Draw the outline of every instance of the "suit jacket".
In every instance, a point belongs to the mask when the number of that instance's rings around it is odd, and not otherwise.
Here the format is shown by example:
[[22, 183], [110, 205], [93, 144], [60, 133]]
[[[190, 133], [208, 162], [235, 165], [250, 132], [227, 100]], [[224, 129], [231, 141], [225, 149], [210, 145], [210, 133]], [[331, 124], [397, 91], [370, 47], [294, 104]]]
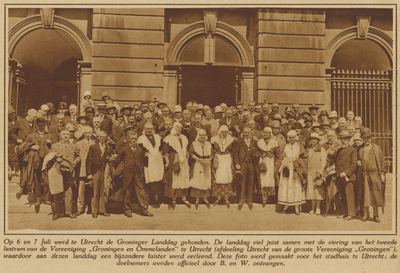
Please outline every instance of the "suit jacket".
[[111, 157], [113, 150], [108, 144], [105, 144], [105, 150], [103, 155], [101, 155], [101, 151], [99, 142], [95, 144], [90, 146], [89, 151], [87, 155], [86, 162], [86, 176], [93, 175], [99, 171], [100, 171], [104, 170], [107, 163], [108, 162], [107, 157]]
[[241, 165], [245, 162], [255, 164], [257, 163], [257, 153], [258, 147], [257, 143], [254, 139], [250, 138], [250, 147], [248, 147], [245, 141], [245, 139], [239, 139], [236, 143], [234, 150], [233, 157], [235, 166], [237, 165]]
[[88, 154], [90, 146], [94, 145], [95, 143], [91, 138], [89, 141], [89, 145], [86, 139], [84, 139], [77, 142], [76, 145], [80, 153], [81, 160], [80, 167], [78, 173], [79, 176], [77, 177], [86, 177], [86, 161]]
[[107, 132], [108, 137], [109, 136], [111, 136], [112, 132], [112, 126], [113, 124], [112, 119], [106, 116], [104, 116], [104, 118], [102, 122], [100, 124], [100, 129], [106, 132]]
[[[192, 123], [189, 130], [189, 135], [188, 142], [189, 140], [189, 145], [196, 139], [197, 135], [197, 131], [195, 126], [195, 122], [192, 122]], [[210, 129], [206, 126], [202, 124], [201, 123], [200, 128], [205, 130], [207, 134], [208, 139], [211, 139], [211, 133]]]
[[49, 135], [50, 133], [53, 137], [52, 142], [55, 143], [59, 142], [60, 132], [65, 129], [66, 129], [65, 122], [64, 124], [61, 128], [61, 129], [59, 128], [57, 124], [53, 125], [52, 124], [49, 128]]
[[266, 118], [262, 115], [257, 115], [254, 119], [257, 125], [257, 129], [262, 131], [265, 127], [270, 127], [272, 124], [272, 117], [271, 119], [269, 115], [267, 115], [267, 121]]
[[75, 162], [73, 161], [79, 162], [80, 158], [79, 154], [79, 150], [77, 149], [76, 144], [72, 143], [67, 143], [66, 145], [61, 142], [56, 142], [58, 143], [53, 144], [51, 150], [51, 152], [59, 153], [62, 154], [62, 158], [69, 161], [71, 163]]
[[[220, 126], [225, 125], [228, 127], [228, 130], [233, 131], [236, 137], [237, 136], [241, 133], [240, 125], [239, 127], [240, 122], [239, 117], [236, 115], [232, 115], [231, 120], [229, 125], [226, 117], [221, 117], [219, 120]], [[233, 128], [234, 130], [231, 129]]]
[[29, 121], [25, 118], [15, 121], [18, 128], [18, 132], [17, 135], [18, 139], [26, 140], [27, 136], [33, 133], [37, 130], [35, 125], [31, 126], [30, 125]]
[[347, 147], [343, 148], [339, 148], [336, 155], [335, 165], [336, 169], [337, 176], [338, 178], [341, 172], [345, 172], [349, 180], [356, 180], [356, 174], [355, 176], [357, 165], [356, 166], [357, 160], [357, 153], [356, 149], [349, 145]]
[[46, 133], [45, 132], [43, 137], [40, 136], [39, 133], [35, 132], [35, 133], [30, 134], [26, 139], [27, 142], [31, 142], [35, 144], [35, 145], [39, 145], [39, 149], [38, 153], [40, 158], [44, 158], [49, 152], [51, 147], [51, 143], [47, 143], [47, 140], [53, 140], [53, 136], [50, 134]]
[[322, 147], [326, 150], [330, 149], [334, 149], [336, 151], [341, 147], [340, 143], [337, 141], [335, 141], [333, 145], [331, 145], [327, 142], [322, 145]]
[[144, 168], [143, 164], [144, 160], [144, 153], [143, 148], [138, 145], [137, 144], [135, 152], [131, 149], [130, 145], [126, 145], [118, 155], [117, 160], [116, 158], [115, 166], [118, 166], [122, 161], [124, 162], [123, 179], [123, 190], [125, 191], [131, 185], [131, 181], [134, 179], [134, 175], [139, 175], [138, 179], [143, 182], [144, 177], [143, 168]]

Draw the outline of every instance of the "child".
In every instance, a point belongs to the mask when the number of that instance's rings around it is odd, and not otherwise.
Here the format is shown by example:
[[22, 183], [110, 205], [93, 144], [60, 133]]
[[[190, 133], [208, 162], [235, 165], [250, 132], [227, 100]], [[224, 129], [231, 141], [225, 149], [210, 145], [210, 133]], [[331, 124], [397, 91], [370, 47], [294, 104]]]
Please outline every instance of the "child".
[[84, 99], [82, 103], [81, 104], [81, 112], [82, 114], [86, 114], [86, 108], [90, 106], [94, 108], [94, 103], [92, 99], [91, 91], [89, 90], [88, 90], [84, 92]]

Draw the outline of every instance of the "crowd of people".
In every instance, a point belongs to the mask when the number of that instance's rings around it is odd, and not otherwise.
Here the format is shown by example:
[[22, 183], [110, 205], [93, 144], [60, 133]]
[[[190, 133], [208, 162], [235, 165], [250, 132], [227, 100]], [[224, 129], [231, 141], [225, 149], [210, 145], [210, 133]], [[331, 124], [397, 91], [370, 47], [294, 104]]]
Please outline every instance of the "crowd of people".
[[[385, 166], [381, 149], [373, 142], [371, 130], [362, 126], [362, 119], [349, 110], [346, 117], [339, 117], [336, 111], [327, 112], [314, 105], [301, 110], [298, 103], [285, 108], [283, 115], [279, 114], [279, 104], [249, 102], [248, 105], [239, 104], [229, 107], [223, 103], [213, 108], [194, 102], [188, 102], [184, 108], [180, 105], [170, 107], [162, 102], [144, 101], [139, 104], [119, 106], [107, 92], [103, 92], [102, 101], [95, 106], [90, 91], [86, 91], [80, 107], [61, 102], [56, 109], [51, 102], [44, 104], [38, 109], [29, 109], [25, 118], [18, 117], [12, 105], [8, 106], [8, 149], [9, 177], [16, 176], [20, 177], [20, 190], [15, 194], [18, 199], [26, 193], [34, 196], [35, 211], [39, 212], [41, 204], [52, 205], [52, 220], [66, 216], [74, 218], [87, 212], [97, 219], [98, 215], [109, 216], [107, 203], [111, 201], [123, 202], [125, 216], [132, 217], [132, 205], [138, 204], [141, 216], [154, 216], [148, 209], [150, 203], [156, 208], [165, 203], [173, 210], [179, 201], [189, 208], [194, 204], [196, 209], [203, 204], [210, 210], [211, 205], [225, 204], [229, 210], [232, 202], [237, 202], [239, 211], [246, 205], [250, 211], [253, 207], [253, 197], [258, 195], [263, 207], [267, 204], [278, 204], [283, 208], [277, 213], [289, 213], [288, 207], [294, 206], [295, 215], [305, 213], [301, 208], [307, 201], [312, 209], [307, 213], [321, 215], [322, 211], [347, 220], [357, 219], [380, 222], [378, 208], [384, 206]], [[373, 218], [369, 214], [369, 207], [373, 207]]]

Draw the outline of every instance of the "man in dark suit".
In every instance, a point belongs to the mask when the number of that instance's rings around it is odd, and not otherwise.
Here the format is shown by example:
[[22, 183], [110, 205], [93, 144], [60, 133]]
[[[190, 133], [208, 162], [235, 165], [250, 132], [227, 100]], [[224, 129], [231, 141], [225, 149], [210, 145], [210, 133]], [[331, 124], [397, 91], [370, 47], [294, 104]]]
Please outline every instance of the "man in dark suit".
[[50, 200], [49, 202], [50, 197], [49, 184], [48, 179], [47, 172], [41, 172], [42, 168], [44, 157], [49, 153], [52, 143], [53, 136], [45, 132], [46, 122], [45, 118], [39, 117], [36, 121], [37, 131], [29, 135], [26, 139], [27, 142], [35, 143], [32, 149], [38, 151], [39, 159], [39, 167], [37, 173], [38, 182], [43, 184], [43, 193], [41, 196], [41, 201], [47, 204], [51, 204]]
[[201, 123], [202, 118], [201, 114], [195, 114], [194, 118], [194, 122], [192, 122], [189, 131], [189, 139], [188, 137], [189, 142], [189, 146], [190, 146], [192, 142], [196, 139], [198, 132], [199, 129], [203, 129], [206, 131], [208, 139], [212, 138], [211, 137], [211, 133], [210, 128], [202, 124]]
[[338, 149], [335, 162], [337, 181], [337, 185], [341, 199], [339, 213], [339, 218], [344, 217], [344, 220], [350, 220], [354, 219], [356, 213], [355, 208], [354, 184], [356, 181], [356, 176], [357, 152], [355, 148], [349, 145], [351, 136], [347, 131], [343, 131], [339, 137], [342, 147]]
[[106, 207], [107, 200], [104, 191], [104, 172], [107, 164], [111, 157], [113, 149], [106, 143], [107, 139], [107, 133], [104, 131], [100, 131], [98, 138], [98, 142], [90, 147], [86, 160], [86, 169], [87, 179], [92, 180], [93, 195], [91, 199], [92, 215], [93, 218], [97, 218], [99, 214], [106, 216], [111, 216], [106, 211]]
[[51, 142], [56, 143], [60, 141], [60, 134], [62, 130], [66, 129], [65, 116], [62, 114], [57, 114], [56, 119], [57, 120], [55, 124], [51, 124], [49, 128], [49, 134], [51, 134], [53, 138]]
[[35, 126], [35, 122], [37, 118], [37, 111], [34, 109], [29, 109], [25, 118], [17, 120], [16, 123], [17, 128], [18, 126], [17, 133], [18, 140], [23, 140], [17, 142], [21, 143], [26, 139], [28, 135], [29, 135], [35, 132], [36, 130]]
[[97, 115], [100, 119], [100, 128], [101, 130], [106, 132], [108, 136], [112, 137], [111, 136], [112, 132], [112, 127], [113, 123], [111, 118], [110, 118], [105, 115], [106, 111], [106, 104], [101, 103], [99, 104], [98, 105], [98, 113]]
[[[91, 127], [85, 127], [83, 130], [83, 136], [84, 138], [76, 143], [77, 148], [79, 149], [81, 160], [79, 167], [76, 173], [78, 180], [78, 190], [77, 211], [77, 215], [83, 214], [85, 212], [86, 208], [90, 203], [90, 196], [91, 191], [89, 187], [89, 181], [86, 174], [86, 161], [88, 154], [90, 146], [94, 145], [96, 142], [92, 138], [92, 131]], [[90, 211], [90, 207], [88, 210]]]
[[336, 151], [341, 147], [341, 145], [336, 139], [336, 135], [335, 131], [331, 130], [330, 129], [327, 133], [327, 139], [328, 141], [321, 146], [326, 150], [331, 149], [332, 149]]
[[132, 218], [132, 210], [131, 193], [135, 191], [138, 200], [140, 211], [142, 216], [154, 216], [147, 210], [148, 204], [144, 187], [144, 168], [143, 164], [144, 160], [144, 153], [143, 148], [137, 145], [137, 140], [138, 138], [137, 133], [133, 132], [128, 137], [129, 145], [125, 146], [120, 153], [119, 153], [114, 166], [118, 166], [123, 160], [124, 165], [123, 176], [123, 184], [124, 200], [125, 214], [128, 218]]
[[238, 205], [238, 209], [241, 210], [247, 196], [247, 201], [248, 203], [250, 211], [253, 206], [252, 200], [254, 177], [255, 171], [255, 167], [254, 167], [257, 162], [257, 158], [256, 154], [257, 150], [257, 143], [252, 137], [251, 130], [249, 127], [245, 127], [243, 131], [244, 138], [237, 141], [234, 151], [234, 161], [236, 170], [240, 170], [242, 174], [242, 179], [240, 187], [240, 200]]
[[269, 111], [269, 105], [268, 103], [264, 103], [262, 107], [262, 113], [256, 116], [254, 119], [257, 124], [257, 130], [263, 131], [262, 130], [266, 127], [270, 127], [272, 124], [272, 118], [270, 118]]
[[238, 116], [237, 115], [233, 115], [233, 111], [229, 108], [227, 108], [225, 112], [225, 117], [221, 117], [219, 120], [220, 126], [225, 125], [227, 126], [229, 131], [232, 131], [234, 136], [237, 137], [239, 136], [241, 132], [239, 124], [240, 124], [240, 121]]

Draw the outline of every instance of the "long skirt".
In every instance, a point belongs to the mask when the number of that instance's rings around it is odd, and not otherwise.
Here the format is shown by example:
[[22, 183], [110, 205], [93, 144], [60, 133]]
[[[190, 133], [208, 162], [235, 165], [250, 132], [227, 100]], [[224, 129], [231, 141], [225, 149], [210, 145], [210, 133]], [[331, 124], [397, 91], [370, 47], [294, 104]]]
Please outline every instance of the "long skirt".
[[306, 197], [306, 200], [324, 200], [325, 198], [325, 192], [323, 186], [316, 186], [314, 181], [314, 177], [313, 176], [309, 174], [307, 177]]
[[208, 189], [209, 190], [202, 190], [194, 188], [191, 188], [190, 192], [190, 196], [192, 197], [199, 198], [205, 198], [210, 196], [210, 192], [212, 192]]
[[289, 180], [289, 177], [283, 177], [281, 174], [278, 194], [278, 203], [282, 205], [300, 205], [304, 203], [305, 203], [305, 195], [300, 178], [297, 172], [293, 172], [293, 178]]

